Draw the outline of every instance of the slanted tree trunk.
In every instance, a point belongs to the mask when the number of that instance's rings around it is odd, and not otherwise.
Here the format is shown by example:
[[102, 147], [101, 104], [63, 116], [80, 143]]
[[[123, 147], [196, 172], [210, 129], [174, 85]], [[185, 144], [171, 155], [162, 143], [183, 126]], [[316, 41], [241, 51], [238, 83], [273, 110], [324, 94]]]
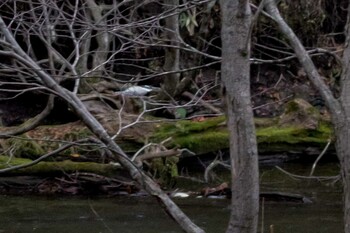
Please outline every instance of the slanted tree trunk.
[[259, 205], [258, 155], [257, 154], [257, 146], [255, 134], [255, 129], [250, 98], [250, 66], [249, 61], [250, 55], [249, 30], [251, 23], [251, 14], [248, 0], [223, 0], [220, 2], [222, 15], [222, 59], [221, 74], [223, 85], [223, 89], [226, 106], [228, 128], [230, 132], [230, 154], [231, 158], [232, 190], [232, 207], [230, 219], [227, 232], [244, 233], [256, 233], [257, 229]]
[[86, 107], [73, 91], [72, 92], [59, 85], [49, 74], [39, 67], [39, 66], [20, 46], [15, 39], [12, 33], [3, 20], [0, 15], [0, 30], [2, 35], [11, 46], [11, 51], [5, 53], [8, 56], [13, 57], [20, 61], [22, 65], [36, 73], [38, 77], [42, 82], [44, 86], [52, 91], [66, 101], [96, 137], [101, 141], [108, 151], [107, 152], [112, 156], [129, 172], [131, 177], [143, 188], [151, 195], [157, 198], [163, 204], [166, 211], [181, 227], [185, 232], [198, 233], [205, 232], [192, 222], [182, 211], [169, 197], [166, 193], [163, 192], [157, 183], [148, 176], [138, 167], [134, 164], [124, 152], [107, 133], [106, 130], [87, 109]]
[[340, 87], [340, 98], [335, 98], [330, 89], [324, 82], [307, 52], [291, 28], [287, 24], [281, 16], [274, 0], [265, 0], [266, 8], [269, 13], [277, 23], [281, 31], [288, 39], [299, 61], [307, 73], [309, 79], [322, 96], [331, 114], [336, 140], [336, 149], [340, 164], [343, 184], [344, 200], [344, 233], [350, 233], [350, 91], [350, 49], [349, 45], [350, 37], [350, 3], [348, 10], [348, 21], [346, 27], [346, 34], [347, 38], [343, 55], [343, 70]]

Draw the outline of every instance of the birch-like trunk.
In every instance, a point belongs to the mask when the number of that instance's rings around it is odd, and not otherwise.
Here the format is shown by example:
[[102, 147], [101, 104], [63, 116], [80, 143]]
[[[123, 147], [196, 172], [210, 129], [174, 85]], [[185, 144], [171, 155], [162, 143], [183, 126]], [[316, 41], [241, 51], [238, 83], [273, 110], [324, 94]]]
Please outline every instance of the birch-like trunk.
[[257, 147], [251, 102], [250, 89], [250, 66], [249, 61], [250, 55], [249, 30], [251, 23], [251, 14], [248, 0], [223, 0], [220, 2], [222, 15], [222, 29], [221, 33], [222, 43], [222, 57], [221, 74], [223, 85], [223, 92], [226, 104], [227, 122], [230, 133], [230, 151], [232, 182], [231, 186], [232, 190], [232, 205], [230, 221], [226, 232], [241, 233], [257, 233], [259, 205], [259, 195], [258, 162]]
[[[179, 47], [179, 38], [178, 40], [179, 32], [179, 19], [178, 10], [175, 9], [174, 12], [177, 13], [165, 19], [166, 33], [166, 38], [168, 41], [168, 45], [174, 46], [172, 49], [171, 47], [165, 48], [165, 59], [163, 67], [164, 71], [178, 71], [180, 68], [180, 53], [179, 49], [175, 47]], [[180, 75], [181, 74], [177, 73], [166, 74], [164, 80], [164, 90], [168, 95], [172, 97], [175, 93], [179, 80]], [[166, 10], [172, 10], [179, 6], [179, 0], [164, 0], [165, 7], [163, 8]]]

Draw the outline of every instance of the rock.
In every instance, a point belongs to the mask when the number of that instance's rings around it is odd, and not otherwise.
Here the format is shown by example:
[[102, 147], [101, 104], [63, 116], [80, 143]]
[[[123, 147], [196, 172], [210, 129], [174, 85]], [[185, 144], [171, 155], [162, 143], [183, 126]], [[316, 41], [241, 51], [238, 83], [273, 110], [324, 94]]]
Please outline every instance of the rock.
[[279, 123], [280, 126], [292, 125], [297, 126], [301, 126], [306, 129], [316, 129], [321, 119], [321, 117], [319, 111], [309, 103], [303, 99], [297, 98], [298, 99], [294, 99], [287, 103], [286, 107], [283, 114], [280, 116]]

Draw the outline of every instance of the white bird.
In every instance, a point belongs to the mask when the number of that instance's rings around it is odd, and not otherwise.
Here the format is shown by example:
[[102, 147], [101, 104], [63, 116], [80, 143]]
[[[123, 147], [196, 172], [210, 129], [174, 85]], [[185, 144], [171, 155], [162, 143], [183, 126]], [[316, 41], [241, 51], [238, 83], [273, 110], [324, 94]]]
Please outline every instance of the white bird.
[[190, 196], [188, 193], [182, 192], [175, 192], [171, 194], [171, 197], [176, 198], [186, 198]]
[[132, 86], [122, 91], [116, 93], [120, 93], [124, 95], [131, 96], [144, 96], [146, 95], [155, 89], [154, 87], [146, 86]]

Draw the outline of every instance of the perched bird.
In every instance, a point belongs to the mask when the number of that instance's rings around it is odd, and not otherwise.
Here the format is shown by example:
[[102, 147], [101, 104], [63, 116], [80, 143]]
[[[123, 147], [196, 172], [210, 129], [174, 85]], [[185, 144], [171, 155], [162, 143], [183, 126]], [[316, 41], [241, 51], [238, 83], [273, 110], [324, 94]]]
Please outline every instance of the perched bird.
[[174, 192], [170, 194], [171, 197], [176, 198], [186, 198], [190, 196], [188, 193], [184, 192]]
[[149, 86], [132, 86], [125, 89], [126, 90], [115, 92], [118, 93], [129, 96], [144, 96], [155, 90], [160, 89], [155, 87]]

